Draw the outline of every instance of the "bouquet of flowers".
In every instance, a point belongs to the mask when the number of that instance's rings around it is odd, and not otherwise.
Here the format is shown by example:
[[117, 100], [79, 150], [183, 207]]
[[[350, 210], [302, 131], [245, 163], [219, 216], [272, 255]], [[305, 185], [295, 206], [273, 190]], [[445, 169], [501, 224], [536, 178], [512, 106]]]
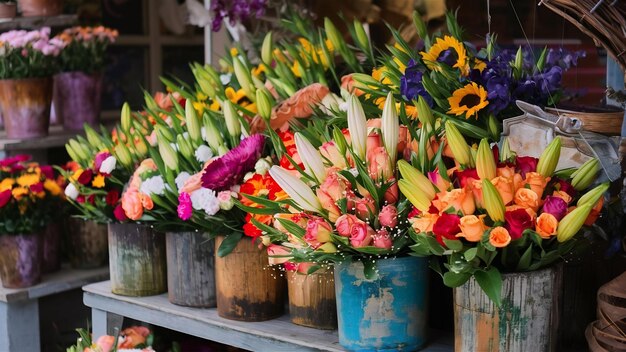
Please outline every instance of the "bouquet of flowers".
[[491, 149], [486, 139], [482, 139], [474, 157], [468, 152], [469, 147], [458, 131], [448, 125], [448, 143], [457, 163], [454, 169], [446, 170], [442, 163], [438, 170], [425, 174], [405, 162], [400, 183], [400, 190], [416, 208], [410, 214], [411, 236], [416, 243], [410, 247], [416, 255], [434, 255], [447, 257], [443, 274], [444, 284], [453, 287], [460, 286], [473, 276], [484, 291], [496, 304], [500, 305], [501, 272], [513, 272], [537, 270], [551, 265], [570, 253], [584, 242], [578, 234], [584, 225], [591, 226], [597, 218], [603, 203], [603, 193], [609, 188], [607, 183], [583, 193], [594, 181], [599, 168], [598, 160], [592, 159], [576, 170], [555, 171], [560, 155], [560, 138], [554, 139], [539, 159], [514, 155], [504, 142], [502, 153], [498, 157], [498, 149]]
[[62, 189], [55, 176], [52, 167], [31, 162], [26, 162], [31, 158], [25, 154], [0, 160], [0, 234], [26, 234], [35, 233], [45, 227], [49, 221], [57, 216], [63, 202]]
[[79, 26], [66, 29], [61, 33], [54, 37], [55, 42], [63, 43], [63, 48], [60, 52], [59, 59], [59, 63], [61, 72], [81, 71], [87, 73], [94, 73], [102, 70], [105, 64], [104, 59], [104, 55], [108, 46], [113, 43], [118, 35], [118, 31], [101, 26], [95, 27], [82, 27]]
[[50, 38], [50, 27], [44, 27], [40, 29], [32, 31], [18, 30], [13, 30], [0, 34], [0, 79], [9, 79], [39, 77], [43, 77], [50, 76], [58, 71], [57, 58], [65, 44], [57, 38]]
[[141, 326], [133, 326], [125, 329], [120, 332], [119, 336], [112, 336], [108, 335], [100, 336], [97, 340], [93, 341], [89, 332], [83, 329], [77, 329], [79, 337], [76, 344], [66, 349], [66, 352], [122, 352], [126, 351], [149, 352], [154, 352], [151, 346], [154, 339], [154, 336], [148, 328]]

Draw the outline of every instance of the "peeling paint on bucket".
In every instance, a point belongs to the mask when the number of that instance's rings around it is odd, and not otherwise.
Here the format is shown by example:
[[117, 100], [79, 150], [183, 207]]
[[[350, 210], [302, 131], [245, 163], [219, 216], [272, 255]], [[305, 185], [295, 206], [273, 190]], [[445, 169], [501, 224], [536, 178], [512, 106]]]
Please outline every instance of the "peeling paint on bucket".
[[346, 262], [335, 265], [335, 287], [337, 299], [339, 342], [345, 348], [352, 351], [415, 351], [426, 342], [427, 318], [428, 258], [405, 257], [376, 260], [377, 277], [371, 280], [365, 278], [363, 264], [359, 262]]

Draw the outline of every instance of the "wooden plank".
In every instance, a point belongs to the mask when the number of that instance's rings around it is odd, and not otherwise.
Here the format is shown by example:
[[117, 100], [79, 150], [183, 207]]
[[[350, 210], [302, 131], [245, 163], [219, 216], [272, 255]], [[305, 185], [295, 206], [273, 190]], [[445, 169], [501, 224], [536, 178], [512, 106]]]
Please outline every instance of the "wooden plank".
[[31, 29], [35, 28], [39, 28], [43, 26], [56, 27], [62, 27], [69, 26], [77, 22], [78, 16], [75, 14], [64, 14], [56, 16], [42, 16], [22, 17], [18, 17], [6, 19], [0, 19], [0, 31], [5, 31], [18, 28], [27, 28]]
[[[224, 319], [218, 316], [216, 309], [202, 309], [177, 306], [169, 303], [165, 294], [157, 296], [143, 297], [130, 297], [114, 295], [110, 291], [110, 282], [106, 281], [83, 287], [84, 291], [84, 304], [94, 309], [128, 317], [177, 331], [240, 348], [257, 351], [345, 351], [338, 343], [338, 336], [336, 331], [325, 331], [300, 326], [290, 323], [289, 316], [283, 316], [277, 319], [261, 322], [242, 322]], [[431, 352], [453, 352], [453, 345], [448, 335], [443, 341], [437, 340], [422, 351]], [[103, 315], [98, 313], [101, 322]]]
[[108, 279], [109, 275], [109, 267], [103, 267], [98, 269], [88, 270], [64, 269], [58, 272], [44, 275], [41, 283], [28, 288], [18, 289], [14, 289], [0, 288], [0, 302], [12, 303], [34, 299], [78, 288], [90, 283]]

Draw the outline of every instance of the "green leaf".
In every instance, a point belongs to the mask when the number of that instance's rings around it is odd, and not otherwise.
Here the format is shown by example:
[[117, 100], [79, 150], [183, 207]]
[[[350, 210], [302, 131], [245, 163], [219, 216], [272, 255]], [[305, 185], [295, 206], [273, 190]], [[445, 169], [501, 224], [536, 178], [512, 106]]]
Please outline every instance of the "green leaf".
[[492, 301], [499, 307], [501, 306], [501, 296], [502, 280], [501, 275], [497, 268], [493, 267], [488, 270], [479, 270], [474, 273], [474, 277], [481, 288]]
[[517, 265], [516, 270], [519, 271], [527, 271], [531, 263], [532, 257], [532, 250], [533, 246], [531, 245], [530, 245], [523, 254], [520, 259]]
[[431, 252], [428, 247], [425, 246], [419, 243], [412, 245], [408, 247], [414, 252], [410, 253], [411, 255], [423, 257], [424, 256], [428, 256], [432, 253]]
[[239, 232], [235, 232], [225, 237], [224, 241], [221, 244], [218, 250], [218, 255], [219, 257], [223, 257], [231, 253], [243, 236], [243, 233]]
[[444, 255], [442, 254], [446, 251], [445, 250], [437, 241], [435, 237], [426, 235], [427, 236], [423, 236], [423, 239], [424, 237], [432, 253], [439, 256]]
[[292, 221], [286, 219], [282, 219], [278, 218], [279, 219], [275, 219], [282, 225], [283, 225], [288, 232], [300, 239], [304, 238], [306, 231]]
[[462, 242], [459, 240], [454, 240], [443, 238], [443, 241], [447, 248], [453, 251], [458, 251], [462, 250], [463, 246]]
[[466, 282], [468, 281], [471, 276], [471, 274], [466, 272], [456, 273], [449, 271], [443, 275], [443, 280], [445, 285], [449, 287], [458, 287], [462, 285]]
[[477, 252], [477, 248], [475, 247], [471, 248], [470, 248], [465, 251], [464, 256], [465, 258], [468, 262], [473, 260], [476, 256]]

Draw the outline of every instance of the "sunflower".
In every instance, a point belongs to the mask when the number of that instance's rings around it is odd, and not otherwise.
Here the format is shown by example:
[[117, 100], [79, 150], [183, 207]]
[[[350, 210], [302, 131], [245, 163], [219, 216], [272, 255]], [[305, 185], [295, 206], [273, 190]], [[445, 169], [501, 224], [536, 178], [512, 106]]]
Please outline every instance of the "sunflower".
[[441, 69], [438, 63], [441, 55], [452, 49], [456, 57], [455, 63], [451, 66], [459, 69], [464, 76], [469, 75], [468, 57], [464, 45], [454, 37], [445, 35], [444, 38], [437, 38], [436, 41], [427, 52], [421, 52], [420, 54], [429, 69], [437, 71], [440, 71]]
[[458, 116], [464, 114], [468, 118], [473, 115], [477, 115], [478, 112], [490, 103], [487, 100], [487, 92], [485, 89], [474, 82], [473, 82], [461, 88], [454, 91], [451, 97], [447, 98], [450, 105], [450, 109], [447, 113], [452, 113]]

